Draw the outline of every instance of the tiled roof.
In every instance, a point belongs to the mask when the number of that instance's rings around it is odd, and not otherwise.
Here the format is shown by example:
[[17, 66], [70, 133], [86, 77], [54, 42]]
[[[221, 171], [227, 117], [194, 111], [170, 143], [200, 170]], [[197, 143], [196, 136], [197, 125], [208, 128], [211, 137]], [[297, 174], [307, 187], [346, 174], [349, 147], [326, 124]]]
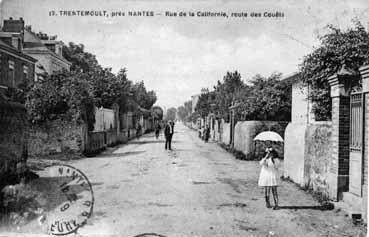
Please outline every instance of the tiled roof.
[[36, 62], [37, 60], [30, 56], [26, 55], [19, 51], [15, 48], [12, 46], [7, 44], [0, 39], [0, 48], [2, 48], [12, 53], [16, 54], [16, 55], [24, 58], [28, 60]]
[[35, 33], [26, 29], [25, 28], [24, 35], [24, 50], [27, 51], [32, 50], [36, 50], [41, 52], [45, 52], [50, 54], [69, 64], [72, 64], [68, 61], [63, 57], [58, 55], [54, 52], [48, 49], [42, 42]]

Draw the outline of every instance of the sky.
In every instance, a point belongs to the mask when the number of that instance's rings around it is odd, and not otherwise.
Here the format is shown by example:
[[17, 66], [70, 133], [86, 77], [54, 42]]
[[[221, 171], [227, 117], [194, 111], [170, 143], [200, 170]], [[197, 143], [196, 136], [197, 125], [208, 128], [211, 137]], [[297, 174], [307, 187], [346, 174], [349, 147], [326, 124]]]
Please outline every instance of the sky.
[[[179, 106], [191, 99], [191, 95], [200, 93], [201, 88], [212, 89], [218, 80], [222, 80], [227, 71], [239, 71], [245, 82], [257, 74], [267, 76], [274, 72], [280, 72], [287, 76], [297, 72], [303, 57], [319, 45], [318, 37], [327, 31], [326, 24], [332, 24], [341, 28], [352, 26], [352, 18], [358, 19], [369, 29], [369, 0], [303, 0], [299, 1], [285, 0], [269, 1], [265, 0], [221, 1], [192, 0], [169, 1], [140, 0], [132, 1], [110, 0], [57, 0], [0, 0], [0, 20], [11, 17], [16, 18], [23, 17], [26, 25], [32, 25], [33, 30], [55, 35], [65, 43], [72, 42], [84, 44], [86, 50], [96, 55], [99, 63], [105, 67], [111, 67], [114, 73], [123, 67], [127, 68], [129, 79], [135, 82], [143, 80], [147, 88], [156, 92], [158, 97], [157, 105], [167, 108]], [[60, 11], [79, 10], [107, 11], [110, 16], [60, 16]], [[196, 17], [198, 11], [205, 12], [226, 12], [229, 17]], [[284, 17], [250, 17], [251, 12], [261, 13], [268, 12], [273, 13], [278, 12], [283, 13]], [[128, 11], [153, 11], [155, 16], [127, 17]], [[165, 16], [165, 11], [174, 12], [186, 12], [186, 17], [175, 17]], [[248, 13], [248, 17], [240, 18], [230, 17], [232, 13]], [[127, 16], [112, 17], [111, 12], [125, 12]], [[50, 16], [49, 11], [55, 11], [58, 16]], [[188, 12], [194, 12], [195, 17], [188, 16]]]

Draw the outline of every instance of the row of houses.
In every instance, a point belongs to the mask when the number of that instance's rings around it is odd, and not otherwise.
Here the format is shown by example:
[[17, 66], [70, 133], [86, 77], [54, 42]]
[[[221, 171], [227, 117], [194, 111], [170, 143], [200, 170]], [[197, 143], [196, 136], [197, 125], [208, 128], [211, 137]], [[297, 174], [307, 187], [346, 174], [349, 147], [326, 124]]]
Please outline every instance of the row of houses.
[[[37, 80], [41, 80], [47, 76], [62, 70], [69, 71], [72, 64], [63, 57], [63, 41], [57, 40], [57, 36], [50, 36], [44, 33], [35, 33], [30, 26], [26, 26], [23, 18], [15, 19], [11, 18], [4, 20], [0, 32], [0, 159], [0, 176], [6, 177], [10, 174], [18, 173], [25, 169], [27, 156], [39, 157], [62, 152], [75, 152], [89, 154], [94, 154], [106, 148], [117, 143], [125, 142], [153, 129], [155, 120], [150, 112], [142, 108], [135, 112], [120, 112], [118, 105], [111, 108], [95, 108], [95, 122], [93, 131], [88, 131], [86, 124], [77, 123], [58, 120], [49, 122], [42, 126], [34, 125], [30, 126], [27, 122], [26, 110], [23, 104], [14, 101], [12, 96]], [[136, 128], [140, 128], [138, 133]]]
[[[265, 149], [252, 140], [256, 135], [263, 131], [275, 131], [284, 138], [284, 145], [278, 148], [280, 156], [284, 159], [284, 171], [283, 175], [304, 188], [312, 190], [323, 198], [334, 201], [336, 205], [347, 211], [353, 217], [367, 221], [368, 182], [369, 118], [369, 65], [360, 68], [360, 73], [349, 71], [344, 67], [336, 74], [328, 78], [332, 103], [332, 119], [328, 121], [316, 121], [312, 108], [312, 102], [309, 95], [311, 88], [303, 84], [298, 73], [289, 76], [283, 79], [292, 81], [292, 98], [291, 121], [235, 121], [231, 118], [228, 123], [216, 117], [214, 111], [205, 117], [197, 119], [195, 123], [191, 122], [186, 125], [197, 130], [200, 135], [205, 127], [210, 127], [210, 139], [216, 142], [224, 144], [242, 153], [249, 159], [260, 157], [260, 152]], [[192, 99], [192, 108], [196, 107], [199, 95], [194, 95]], [[362, 87], [353, 87], [352, 81], [361, 80]], [[231, 117], [233, 109], [238, 105], [229, 106]]]
[[2, 89], [13, 88], [21, 88], [23, 84], [27, 82], [29, 83], [42, 78], [47, 74], [53, 74], [53, 73], [64, 69], [69, 71], [71, 64], [62, 55], [62, 50], [63, 42], [56, 40], [57, 36], [49, 36], [46, 34], [33, 32], [31, 26], [25, 26], [23, 18], [17, 19], [8, 18], [10, 19], [4, 20], [2, 28], [0, 32], [0, 85]]
[[29, 136], [26, 112], [24, 105], [18, 102], [17, 95], [28, 85], [39, 79], [43, 78], [47, 74], [51, 74], [62, 69], [69, 70], [71, 63], [66, 60], [62, 57], [62, 42], [56, 40], [56, 37], [48, 37], [44, 35], [34, 33], [30, 27], [26, 27], [22, 18], [14, 20], [11, 18], [4, 21], [0, 31], [0, 129], [1, 133], [0, 138], [0, 186], [11, 177], [24, 171], [26, 167], [26, 162], [28, 155]]

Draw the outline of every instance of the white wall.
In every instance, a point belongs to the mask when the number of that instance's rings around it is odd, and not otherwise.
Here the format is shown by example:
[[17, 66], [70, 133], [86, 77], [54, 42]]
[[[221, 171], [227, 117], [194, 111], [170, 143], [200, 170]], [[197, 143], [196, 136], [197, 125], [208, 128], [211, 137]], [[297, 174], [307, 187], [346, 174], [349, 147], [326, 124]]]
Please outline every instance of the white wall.
[[102, 108], [96, 108], [95, 117], [94, 131], [102, 131], [107, 130], [111, 128], [114, 128], [114, 110]]
[[303, 186], [304, 184], [304, 176], [305, 154], [304, 156], [305, 150], [305, 132], [307, 128], [307, 123], [289, 123], [285, 131], [285, 135], [284, 158], [284, 177], [290, 177], [294, 182], [299, 184]]
[[303, 123], [307, 123], [314, 122], [314, 115], [312, 112], [312, 104], [308, 97], [309, 89], [309, 87], [301, 82], [297, 82], [292, 85], [292, 101], [291, 116], [291, 120], [292, 122]]
[[223, 126], [222, 142], [223, 143], [228, 145], [229, 143], [230, 145], [230, 123], [224, 123]]

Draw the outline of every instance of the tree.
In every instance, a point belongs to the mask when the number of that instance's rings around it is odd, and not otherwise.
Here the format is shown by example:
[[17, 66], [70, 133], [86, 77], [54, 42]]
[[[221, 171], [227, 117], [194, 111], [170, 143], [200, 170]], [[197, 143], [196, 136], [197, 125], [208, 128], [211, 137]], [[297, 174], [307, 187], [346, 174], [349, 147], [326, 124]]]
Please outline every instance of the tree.
[[178, 112], [177, 113], [180, 120], [185, 121], [186, 115], [187, 117], [187, 112], [184, 106], [179, 106], [177, 109]]
[[232, 104], [238, 97], [245, 85], [241, 79], [241, 76], [239, 72], [235, 71], [236, 72], [227, 72], [223, 79], [223, 82], [218, 81], [217, 85], [214, 87], [215, 91], [215, 105], [214, 109], [218, 112], [220, 117], [225, 119], [228, 120], [229, 110], [229, 108]]
[[357, 71], [359, 67], [369, 62], [369, 34], [358, 20], [354, 22], [354, 27], [343, 31], [331, 25], [326, 26], [331, 31], [320, 38], [321, 45], [311, 53], [305, 56], [300, 66], [301, 76], [302, 81], [308, 84], [310, 84], [312, 89], [310, 95], [313, 102], [313, 111], [317, 120], [329, 120], [331, 116], [331, 100], [329, 92], [328, 77], [336, 73], [344, 66], [352, 70]]
[[168, 109], [166, 115], [166, 120], [170, 120], [174, 121], [176, 118], [177, 109], [173, 107], [172, 107]]
[[249, 86], [243, 88], [239, 97], [240, 105], [236, 112], [237, 119], [246, 120], [263, 120], [290, 121], [291, 117], [291, 90], [292, 88], [291, 81], [284, 80], [280, 80], [282, 74], [278, 73], [273, 73], [272, 75], [266, 78], [259, 75], [254, 76]]
[[74, 72], [68, 72], [64, 71], [51, 75], [47, 76], [44, 80], [40, 80], [36, 82], [29, 92], [26, 104], [26, 106], [30, 119], [32, 123], [44, 123], [44, 122], [61, 118], [70, 121], [86, 121], [91, 131], [93, 129], [94, 119], [94, 99], [91, 86], [89, 84], [86, 74]]
[[154, 91], [147, 91], [143, 81], [137, 83], [132, 86], [132, 90], [134, 94], [134, 98], [136, 102], [137, 102], [139, 106], [145, 109], [150, 109], [155, 103], [157, 99], [156, 95]]
[[211, 108], [213, 103], [213, 100], [215, 100], [215, 92], [208, 92], [200, 95], [199, 99], [195, 108], [195, 112], [198, 117], [202, 117], [202, 118], [206, 116], [211, 112]]
[[101, 69], [101, 67], [98, 62], [95, 55], [85, 51], [84, 46], [83, 44], [76, 44], [72, 42], [69, 42], [68, 46], [63, 46], [63, 57], [73, 64], [71, 66], [71, 71], [75, 71], [90, 72], [92, 71]]
[[184, 107], [187, 113], [187, 116], [190, 116], [192, 112], [192, 101], [190, 101], [192, 100], [188, 101], [184, 103]]
[[153, 106], [151, 110], [152, 111], [152, 115], [155, 119], [160, 120], [164, 119], [163, 118], [163, 109], [161, 107], [157, 106]]
[[187, 121], [187, 122], [191, 121], [191, 119], [190, 117], [192, 113], [192, 101], [187, 101], [181, 106], [177, 108], [177, 113], [179, 117], [182, 121]]

